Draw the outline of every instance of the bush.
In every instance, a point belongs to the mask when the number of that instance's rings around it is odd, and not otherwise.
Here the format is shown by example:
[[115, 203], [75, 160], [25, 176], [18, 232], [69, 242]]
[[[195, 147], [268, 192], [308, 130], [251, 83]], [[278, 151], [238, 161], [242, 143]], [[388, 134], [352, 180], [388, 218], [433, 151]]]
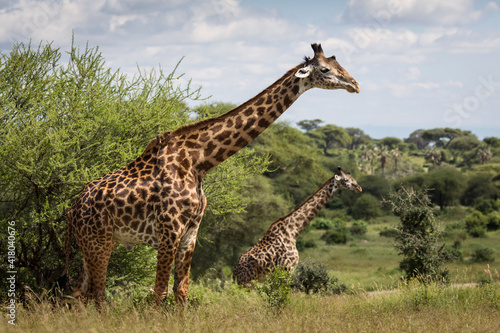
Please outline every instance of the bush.
[[488, 220], [487, 225], [487, 230], [490, 231], [494, 231], [500, 229], [500, 212], [496, 211], [493, 211], [486, 216]]
[[383, 215], [382, 211], [380, 207], [380, 203], [378, 199], [374, 196], [368, 193], [365, 193], [360, 196], [350, 210], [350, 214], [357, 219], [363, 219], [367, 220], [375, 218]]
[[349, 238], [348, 235], [347, 229], [337, 229], [333, 230], [330, 230], [325, 232], [321, 237], [321, 239], [325, 241], [327, 245], [338, 244], [346, 244]]
[[310, 295], [311, 290], [313, 293], [324, 292], [339, 294], [348, 288], [344, 285], [339, 283], [337, 278], [333, 277], [329, 277], [327, 272], [323, 265], [312, 262], [302, 262], [297, 265], [292, 276], [293, 283], [292, 286], [296, 289]]
[[399, 235], [399, 231], [397, 229], [393, 228], [387, 228], [387, 227], [383, 229], [378, 233], [382, 237], [394, 238], [398, 236]]
[[257, 291], [265, 300], [271, 309], [277, 314], [281, 313], [290, 300], [289, 295], [291, 291], [292, 281], [292, 275], [284, 266], [277, 266], [267, 275], [266, 280], [263, 284], [256, 282], [254, 284]]
[[494, 261], [494, 251], [489, 248], [481, 247], [476, 249], [473, 253], [471, 257], [471, 262], [477, 263], [492, 262]]
[[479, 211], [475, 210], [472, 214], [468, 215], [465, 219], [465, 226], [467, 231], [471, 236], [476, 237], [480, 237], [484, 236], [486, 232], [486, 228], [488, 223], [488, 219], [484, 214]]
[[442, 233], [438, 227], [432, 212], [431, 201], [426, 192], [421, 190], [417, 191], [410, 188], [401, 187], [398, 191], [390, 195], [390, 200], [383, 202], [387, 205], [391, 207], [393, 213], [399, 217], [401, 224], [397, 227], [398, 233], [395, 240], [395, 246], [403, 257], [399, 267], [404, 270], [406, 274], [406, 278], [415, 278], [426, 281], [434, 279], [448, 279], [448, 271], [443, 265], [454, 256], [439, 243]]
[[332, 220], [320, 217], [315, 217], [311, 223], [311, 226], [316, 229], [321, 230], [327, 230], [332, 229], [332, 228], [334, 224]]
[[333, 220], [333, 226], [331, 230], [327, 230], [320, 238], [325, 241], [327, 245], [336, 244], [344, 244], [348, 241], [349, 237], [349, 231], [344, 221], [338, 218]]
[[358, 221], [354, 221], [350, 229], [349, 230], [351, 234], [352, 235], [356, 235], [360, 236], [366, 234], [368, 228], [368, 224], [365, 222], [361, 220], [356, 220]]

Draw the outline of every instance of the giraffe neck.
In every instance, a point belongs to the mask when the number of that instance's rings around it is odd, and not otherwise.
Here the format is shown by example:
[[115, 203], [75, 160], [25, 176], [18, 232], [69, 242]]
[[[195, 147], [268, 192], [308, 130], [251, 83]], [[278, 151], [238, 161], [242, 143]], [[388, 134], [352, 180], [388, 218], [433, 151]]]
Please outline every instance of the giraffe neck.
[[193, 166], [203, 176], [214, 167], [222, 162], [246, 146], [268, 127], [308, 88], [304, 79], [300, 79], [294, 76], [300, 65], [289, 71], [273, 84], [245, 103], [221, 116], [183, 127], [171, 133], [172, 137], [178, 137], [185, 140], [186, 145], [194, 145], [196, 151]]
[[332, 177], [318, 190], [302, 204], [287, 216], [283, 218], [284, 224], [292, 236], [296, 239], [303, 230], [307, 227], [310, 222], [318, 213], [329, 200], [337, 189], [334, 176]]

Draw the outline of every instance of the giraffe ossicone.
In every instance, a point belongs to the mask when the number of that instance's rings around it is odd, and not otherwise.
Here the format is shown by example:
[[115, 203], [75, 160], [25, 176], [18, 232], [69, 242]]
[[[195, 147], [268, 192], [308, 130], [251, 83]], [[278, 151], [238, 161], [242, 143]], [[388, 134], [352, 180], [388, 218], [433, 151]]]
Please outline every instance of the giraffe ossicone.
[[319, 189], [303, 203], [293, 211], [287, 215], [273, 222], [262, 239], [256, 244], [240, 256], [232, 275], [239, 285], [250, 286], [250, 282], [256, 280], [263, 282], [267, 274], [276, 267], [281, 266], [285, 267], [288, 271], [292, 271], [299, 262], [299, 255], [296, 245], [296, 240], [300, 234], [328, 201], [338, 189], [344, 189], [351, 190], [357, 193], [361, 193], [362, 189], [351, 175], [343, 172], [338, 166], [338, 173], [331, 178]]
[[274, 83], [253, 98], [223, 115], [181, 127], [171, 132], [160, 134], [150, 142], [143, 154], [124, 167], [87, 184], [74, 202], [68, 214], [68, 222], [65, 244], [67, 273], [72, 231], [82, 252], [84, 262], [76, 292], [99, 303], [103, 300], [108, 262], [111, 254], [118, 242], [130, 247], [134, 244], [149, 244], [158, 249], [156, 278], [154, 290], [155, 299], [157, 303], [166, 298], [171, 267], [175, 264], [173, 289], [176, 301], [183, 310], [188, 294], [189, 272], [199, 226], [207, 204], [202, 187], [202, 180], [209, 171], [247, 145], [276, 120], [304, 91], [316, 87], [327, 89], [344, 89], [350, 92], [359, 92], [359, 86], [349, 73], [341, 67], [334, 57], [325, 57], [320, 44], [311, 44], [315, 55], [290, 70]]

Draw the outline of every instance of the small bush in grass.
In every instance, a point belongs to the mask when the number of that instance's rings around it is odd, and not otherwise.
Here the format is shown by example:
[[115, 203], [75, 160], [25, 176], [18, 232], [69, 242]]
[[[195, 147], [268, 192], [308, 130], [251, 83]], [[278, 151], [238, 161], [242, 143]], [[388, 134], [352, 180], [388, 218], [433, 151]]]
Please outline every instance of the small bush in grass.
[[353, 222], [351, 227], [349, 230], [351, 234], [352, 235], [356, 235], [360, 236], [366, 234], [368, 228], [368, 224], [365, 221], [361, 220], [357, 220]]
[[291, 291], [292, 281], [292, 275], [284, 266], [277, 266], [267, 275], [266, 280], [263, 284], [256, 282], [254, 284], [255, 288], [259, 294], [267, 303], [272, 310], [277, 314], [281, 313], [290, 300], [289, 295]]
[[473, 253], [471, 259], [472, 262], [478, 263], [489, 262], [493, 262], [495, 258], [494, 256], [494, 252], [492, 249], [484, 247], [478, 247]]
[[344, 284], [340, 284], [337, 278], [329, 276], [323, 265], [312, 262], [301, 262], [296, 267], [292, 276], [293, 283], [293, 287], [298, 290], [305, 292], [306, 294], [322, 292], [337, 294], [344, 292], [347, 288]]
[[320, 230], [328, 230], [332, 228], [334, 223], [333, 222], [331, 219], [328, 219], [320, 217], [317, 217], [312, 221], [311, 226], [314, 228]]
[[402, 186], [399, 190], [390, 194], [390, 199], [383, 202], [390, 207], [394, 214], [400, 218], [400, 224], [397, 228], [398, 234], [395, 239], [395, 246], [403, 258], [400, 262], [400, 268], [405, 271], [407, 279], [414, 279], [426, 281], [435, 280], [448, 280], [449, 271], [444, 266], [445, 262], [452, 260], [454, 255], [445, 249], [443, 245], [439, 243], [442, 233], [433, 215], [431, 201], [425, 190], [416, 190]]
[[496, 211], [494, 211], [486, 215], [488, 220], [487, 225], [487, 230], [490, 231], [494, 231], [500, 229], [500, 212]]
[[334, 230], [330, 230], [325, 232], [321, 237], [321, 239], [325, 241], [327, 245], [338, 244], [346, 244], [348, 240], [348, 234], [347, 230], [340, 229], [336, 229]]
[[482, 237], [485, 235], [488, 222], [488, 218], [482, 213], [479, 211], [475, 210], [472, 214], [468, 215], [465, 219], [465, 224], [467, 232], [473, 237]]
[[394, 238], [398, 236], [399, 235], [399, 231], [397, 229], [393, 228], [387, 228], [387, 227], [383, 229], [378, 233], [382, 237]]

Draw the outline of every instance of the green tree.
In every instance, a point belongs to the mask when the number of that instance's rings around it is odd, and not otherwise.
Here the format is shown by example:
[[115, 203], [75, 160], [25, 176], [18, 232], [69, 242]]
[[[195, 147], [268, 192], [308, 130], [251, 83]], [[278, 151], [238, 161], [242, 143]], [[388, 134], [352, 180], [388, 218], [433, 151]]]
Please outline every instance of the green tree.
[[[16, 242], [18, 286], [29, 285], [34, 289], [47, 286], [59, 277], [64, 267], [63, 237], [66, 226], [66, 211], [84, 184], [124, 165], [142, 153], [149, 142], [161, 131], [172, 130], [190, 121], [190, 113], [184, 101], [199, 98], [199, 91], [180, 84], [182, 75], [155, 70], [148, 73], [141, 71], [131, 79], [106, 67], [103, 57], [96, 47], [81, 49], [71, 46], [67, 64], [60, 63], [62, 52], [50, 44], [41, 44], [37, 47], [16, 43], [9, 54], [0, 54], [0, 158], [2, 162], [0, 166], [0, 219], [3, 225], [8, 221], [15, 221], [17, 234]], [[215, 170], [206, 179], [209, 212], [216, 215], [242, 209], [246, 205], [242, 195], [243, 180], [265, 170], [266, 161], [254, 158], [252, 151], [238, 154]], [[135, 266], [145, 265], [139, 274], [149, 270], [154, 257], [154, 250], [140, 247], [122, 259], [120, 251], [113, 255], [109, 274], [120, 273], [118, 262], [134, 262]], [[2, 228], [0, 246], [4, 248], [6, 228]], [[2, 257], [0, 267], [6, 272], [7, 257]], [[149, 276], [154, 276], [154, 269]]]
[[373, 195], [368, 193], [364, 193], [357, 199], [354, 205], [350, 208], [350, 213], [354, 218], [359, 219], [364, 219], [369, 220], [383, 215], [382, 211], [380, 207], [380, 203], [378, 199]]
[[321, 142], [321, 146], [323, 150], [324, 155], [327, 156], [327, 150], [331, 148], [336, 144], [340, 147], [347, 147], [351, 141], [350, 137], [344, 129], [338, 126], [329, 124], [318, 128], [313, 131], [308, 132], [309, 135], [314, 138]]
[[438, 169], [429, 173], [426, 178], [425, 183], [428, 188], [433, 202], [439, 206], [441, 210], [446, 206], [450, 206], [458, 203], [466, 186], [463, 180], [463, 174], [455, 168], [448, 167], [447, 168]]
[[319, 119], [315, 119], [313, 120], [302, 120], [298, 122], [297, 123], [298, 126], [303, 130], [307, 132], [312, 131], [318, 128], [321, 123], [323, 123], [323, 120]]
[[427, 137], [425, 139], [422, 134], [426, 131], [422, 129], [420, 129], [411, 133], [409, 137], [403, 140], [405, 141], [403, 142], [415, 144], [419, 150], [422, 150], [426, 148], [430, 141]]
[[401, 222], [397, 229], [398, 233], [395, 239], [395, 246], [403, 257], [400, 263], [400, 268], [405, 271], [407, 278], [416, 278], [423, 281], [435, 279], [446, 279], [448, 275], [448, 271], [443, 265], [452, 258], [451, 254], [439, 242], [442, 233], [439, 229], [432, 212], [431, 201], [425, 191], [416, 191], [411, 188], [402, 187], [396, 192], [392, 192], [389, 200], [383, 202], [390, 207], [393, 213], [399, 217]]
[[461, 203], [468, 206], [472, 205], [476, 201], [481, 198], [486, 199], [493, 199], [497, 198], [500, 192], [498, 188], [494, 185], [492, 177], [489, 173], [484, 173], [472, 173], [466, 183], [466, 187], [464, 192], [461, 198]]
[[390, 150], [397, 148], [399, 148], [403, 143], [404, 142], [400, 139], [395, 137], [386, 137], [380, 140], [380, 145], [385, 146]]
[[348, 148], [351, 149], [357, 149], [361, 145], [369, 143], [372, 139], [360, 129], [356, 128], [345, 128], [345, 130], [351, 138], [351, 142]]

